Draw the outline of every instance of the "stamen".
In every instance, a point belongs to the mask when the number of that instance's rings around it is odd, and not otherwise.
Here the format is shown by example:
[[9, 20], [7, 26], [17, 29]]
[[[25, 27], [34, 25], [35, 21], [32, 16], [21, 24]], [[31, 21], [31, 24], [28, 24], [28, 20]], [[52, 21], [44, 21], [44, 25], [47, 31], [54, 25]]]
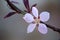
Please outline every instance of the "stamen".
[[34, 22], [37, 24], [39, 24], [40, 23], [40, 19], [37, 18], [36, 17]]
[[36, 17], [33, 18], [36, 19]]
[[40, 16], [38, 16], [38, 19], [40, 19]]

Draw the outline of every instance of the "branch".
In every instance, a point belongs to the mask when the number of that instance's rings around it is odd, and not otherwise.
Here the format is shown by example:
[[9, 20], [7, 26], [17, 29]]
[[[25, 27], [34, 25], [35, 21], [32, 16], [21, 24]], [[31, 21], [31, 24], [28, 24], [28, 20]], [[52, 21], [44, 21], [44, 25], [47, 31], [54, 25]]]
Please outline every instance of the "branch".
[[48, 28], [52, 29], [52, 30], [60, 33], [60, 29], [59, 28], [55, 28], [55, 27], [47, 24], [41, 21], [41, 23], [44, 23]]

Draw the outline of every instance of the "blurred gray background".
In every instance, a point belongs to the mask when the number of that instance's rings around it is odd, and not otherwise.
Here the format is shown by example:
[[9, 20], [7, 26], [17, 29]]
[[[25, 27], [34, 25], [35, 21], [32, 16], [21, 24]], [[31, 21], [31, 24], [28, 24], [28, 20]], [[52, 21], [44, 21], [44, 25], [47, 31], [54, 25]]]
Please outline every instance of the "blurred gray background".
[[[3, 40], [60, 40], [60, 34], [59, 33], [52, 30], [53, 29], [48, 28], [48, 33], [45, 35], [40, 34], [40, 33], [35, 30], [31, 33], [29, 34], [26, 33], [27, 26], [30, 25], [28, 24], [22, 19], [23, 15], [19, 14], [20, 15], [16, 14], [6, 19], [2, 18], [10, 12], [14, 10], [11, 10], [9, 6], [8, 5], [5, 0], [0, 0], [0, 39]], [[30, 6], [36, 3], [37, 3], [37, 7], [39, 11], [40, 14], [42, 11], [46, 11], [50, 12], [51, 16], [49, 21], [45, 23], [47, 23], [47, 24], [55, 26], [56, 28], [60, 28], [60, 0], [29, 0], [30, 4]], [[24, 10], [25, 10], [24, 3], [23, 5], [23, 0], [12, 0], [15, 1], [19, 2], [19, 4], [13, 4], [16, 5], [19, 9]]]

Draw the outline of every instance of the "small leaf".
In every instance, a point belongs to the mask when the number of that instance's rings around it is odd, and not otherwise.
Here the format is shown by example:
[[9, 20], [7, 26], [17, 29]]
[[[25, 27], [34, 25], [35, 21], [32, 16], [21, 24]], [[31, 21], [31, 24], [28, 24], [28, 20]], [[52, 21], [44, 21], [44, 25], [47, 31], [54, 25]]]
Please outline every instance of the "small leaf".
[[29, 1], [27, 0], [23, 0], [23, 2], [28, 12], [30, 12]]
[[15, 1], [11, 1], [11, 3], [19, 4], [19, 3]]
[[6, 1], [12, 10], [17, 11], [15, 12], [22, 13], [20, 12], [23, 11], [18, 8], [12, 3], [8, 0], [6, 0]]
[[31, 11], [32, 9], [32, 7], [36, 7], [37, 5], [38, 4], [33, 4], [31, 7]]
[[11, 12], [7, 14], [4, 18], [7, 18], [17, 13], [15, 12]]
[[33, 4], [32, 7], [34, 7], [38, 4]]

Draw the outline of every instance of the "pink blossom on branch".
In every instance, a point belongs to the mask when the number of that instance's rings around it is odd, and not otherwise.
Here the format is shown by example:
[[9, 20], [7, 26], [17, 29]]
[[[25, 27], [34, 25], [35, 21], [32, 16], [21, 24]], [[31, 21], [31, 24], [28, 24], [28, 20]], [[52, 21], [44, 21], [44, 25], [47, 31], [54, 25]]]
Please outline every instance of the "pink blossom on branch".
[[[27, 23], [29, 23], [28, 27], [27, 28], [27, 33], [29, 33], [34, 32], [32, 31], [36, 28], [34, 27], [37, 27], [38, 24], [38, 31], [43, 34], [46, 34], [48, 31], [47, 26], [45, 24], [41, 23], [40, 22], [40, 21], [45, 22], [49, 20], [50, 16], [49, 12], [43, 11], [45, 12], [40, 13], [40, 15], [38, 15], [38, 11], [36, 7], [32, 7], [32, 14], [30, 13], [26, 13], [23, 18]], [[34, 19], [34, 17], [35, 17], [35, 18]]]

